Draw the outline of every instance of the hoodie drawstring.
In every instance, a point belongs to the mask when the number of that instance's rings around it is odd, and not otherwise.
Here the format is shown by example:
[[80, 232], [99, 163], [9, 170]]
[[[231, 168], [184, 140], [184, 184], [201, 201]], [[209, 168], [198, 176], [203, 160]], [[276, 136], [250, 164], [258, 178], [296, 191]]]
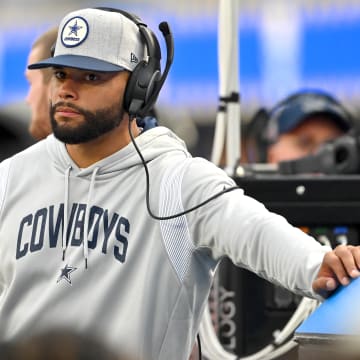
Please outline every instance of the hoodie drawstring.
[[97, 173], [100, 167], [96, 167], [93, 172], [91, 178], [87, 201], [86, 205], [85, 218], [84, 230], [85, 234], [84, 235], [83, 246], [83, 250], [85, 262], [85, 267], [87, 270], [88, 264], [88, 236], [90, 231], [89, 224], [90, 208], [93, 191], [95, 183], [95, 178]]
[[[85, 269], [89, 268], [88, 267], [88, 237], [90, 230], [89, 224], [89, 220], [91, 204], [92, 197], [95, 184], [95, 179], [99, 169], [97, 166], [92, 173], [88, 194], [86, 206], [85, 211], [84, 228], [83, 247], [83, 253], [85, 261]], [[62, 260], [65, 261], [65, 255], [67, 247], [68, 218], [69, 187], [69, 183], [70, 173], [73, 167], [69, 166], [66, 170], [64, 175], [65, 181], [64, 211], [64, 223], [62, 241]]]
[[64, 222], [62, 238], [62, 259], [64, 262], [65, 258], [65, 254], [67, 246], [67, 239], [68, 215], [68, 208], [69, 188], [69, 180], [70, 172], [72, 168], [70, 165], [66, 170], [64, 175], [65, 185], [64, 206]]

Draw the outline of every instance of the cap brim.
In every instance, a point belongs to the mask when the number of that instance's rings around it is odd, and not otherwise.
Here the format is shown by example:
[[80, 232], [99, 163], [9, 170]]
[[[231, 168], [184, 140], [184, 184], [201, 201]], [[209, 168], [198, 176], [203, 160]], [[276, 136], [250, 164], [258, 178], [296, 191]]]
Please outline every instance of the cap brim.
[[284, 133], [292, 130], [304, 121], [309, 118], [313, 116], [320, 115], [324, 115], [335, 124], [340, 129], [344, 131], [348, 131], [351, 127], [350, 123], [344, 119], [345, 114], [340, 113], [338, 109], [332, 106], [327, 106], [326, 108], [322, 109], [315, 107], [312, 110], [310, 106], [307, 110], [305, 114], [302, 109], [290, 110], [286, 112], [286, 109], [281, 116], [287, 117], [287, 121], [280, 121], [279, 128], [279, 133]]
[[75, 55], [60, 55], [58, 56], [52, 57], [30, 65], [28, 67], [29, 70], [36, 69], [40, 69], [50, 67], [67, 67], [74, 68], [82, 70], [89, 70], [103, 72], [117, 72], [126, 70], [125, 68], [108, 62], [90, 57]]

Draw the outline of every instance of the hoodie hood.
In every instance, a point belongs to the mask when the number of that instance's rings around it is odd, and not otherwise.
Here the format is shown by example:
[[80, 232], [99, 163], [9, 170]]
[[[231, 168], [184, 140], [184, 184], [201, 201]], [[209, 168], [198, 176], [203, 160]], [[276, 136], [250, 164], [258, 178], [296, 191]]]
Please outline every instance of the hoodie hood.
[[[65, 144], [54, 137], [54, 135], [50, 135], [46, 140], [47, 149], [56, 170], [60, 172], [64, 177], [64, 223], [68, 225], [69, 213], [69, 191], [70, 177], [78, 177], [85, 178], [90, 180], [86, 204], [86, 210], [84, 228], [84, 233], [88, 235], [90, 231], [89, 218], [89, 212], [91, 208], [95, 184], [98, 179], [103, 179], [110, 178], [116, 175], [119, 171], [129, 169], [135, 166], [144, 165], [132, 142], [123, 148], [111, 155], [97, 162], [86, 168], [82, 169], [77, 166], [68, 154]], [[134, 139], [146, 163], [150, 162], [155, 159], [161, 156], [165, 156], [170, 152], [177, 152], [186, 156], [190, 156], [187, 150], [184, 142], [171, 131], [164, 127], [156, 127], [145, 132]], [[63, 231], [62, 238], [62, 260], [65, 261], [67, 246], [66, 231]], [[86, 270], [88, 266], [88, 237], [83, 242], [83, 250]]]
[[[47, 149], [53, 162], [55, 168], [59, 171], [64, 174], [69, 167], [71, 167], [71, 172], [73, 176], [86, 177], [91, 177], [95, 168], [98, 168], [97, 177], [105, 177], [112, 176], [118, 171], [125, 170], [134, 166], [142, 165], [141, 159], [136, 151], [134, 146], [131, 142], [126, 146], [113, 154], [97, 162], [86, 168], [82, 169], [76, 165], [67, 152], [65, 144], [54, 137], [54, 135], [50, 135], [47, 139]], [[189, 155], [184, 141], [167, 128], [159, 126], [143, 132], [140, 136], [135, 138], [136, 143], [140, 150], [146, 162], [149, 162], [160, 156], [173, 151]]]

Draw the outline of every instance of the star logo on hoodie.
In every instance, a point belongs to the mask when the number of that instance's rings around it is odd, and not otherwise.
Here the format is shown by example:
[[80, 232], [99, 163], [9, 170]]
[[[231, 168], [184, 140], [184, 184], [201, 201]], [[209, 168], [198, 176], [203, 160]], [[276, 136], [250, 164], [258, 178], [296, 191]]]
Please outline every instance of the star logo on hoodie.
[[70, 279], [70, 274], [76, 270], [78, 268], [70, 266], [67, 263], [64, 268], [61, 269], [61, 273], [59, 277], [58, 278], [57, 283], [63, 280], [67, 281], [70, 285], [72, 285], [71, 278]]

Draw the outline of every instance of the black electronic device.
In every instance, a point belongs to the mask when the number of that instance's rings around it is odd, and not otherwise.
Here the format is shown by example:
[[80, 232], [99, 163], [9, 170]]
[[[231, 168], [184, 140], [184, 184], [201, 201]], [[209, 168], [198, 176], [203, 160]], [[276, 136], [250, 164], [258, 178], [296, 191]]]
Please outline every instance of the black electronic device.
[[322, 144], [316, 152], [298, 159], [283, 161], [278, 164], [278, 172], [285, 175], [290, 175], [308, 173], [335, 174], [360, 174], [360, 137], [357, 131], [350, 131], [349, 133]]
[[[360, 223], [360, 175], [299, 175], [261, 174], [247, 177], [239, 177], [235, 178], [236, 183], [244, 190], [246, 194], [262, 202], [269, 210], [284, 216], [290, 223], [315, 237], [319, 242], [333, 246], [345, 243], [359, 245]], [[301, 298], [286, 290], [276, 286], [248, 271], [235, 267], [228, 259], [221, 263], [218, 274], [219, 278], [218, 283], [219, 292], [218, 301], [218, 333], [220, 340], [225, 347], [240, 356], [252, 354], [272, 342], [274, 330], [282, 329], [291, 317]]]

